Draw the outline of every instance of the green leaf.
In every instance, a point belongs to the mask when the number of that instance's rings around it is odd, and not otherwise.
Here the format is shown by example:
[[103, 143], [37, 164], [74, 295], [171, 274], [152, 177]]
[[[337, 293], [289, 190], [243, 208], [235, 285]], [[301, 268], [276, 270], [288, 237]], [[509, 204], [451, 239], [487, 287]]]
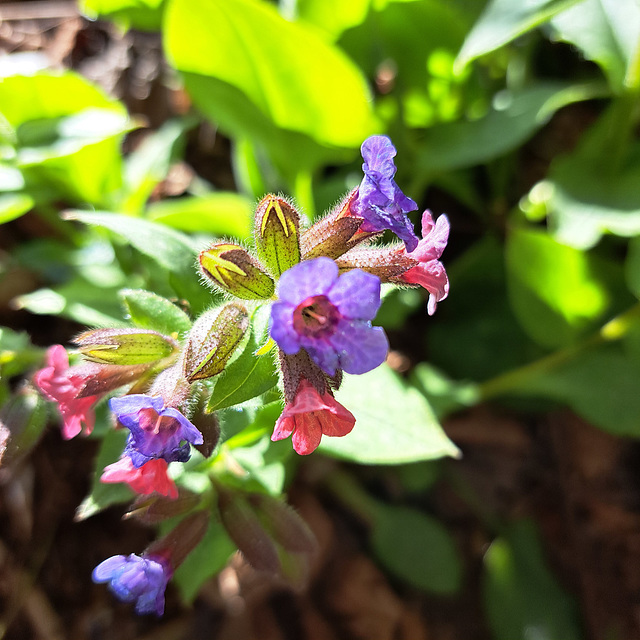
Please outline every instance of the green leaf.
[[162, 24], [162, 19], [165, 0], [81, 0], [80, 9], [86, 16], [93, 20], [100, 18], [114, 21], [123, 29], [133, 28], [145, 31], [160, 31]]
[[331, 40], [337, 40], [341, 33], [347, 29], [361, 24], [367, 15], [372, 0], [358, 0], [347, 2], [340, 0], [299, 0], [296, 7], [297, 17], [314, 25], [326, 33]]
[[77, 220], [86, 224], [103, 227], [121, 236], [135, 248], [171, 272], [182, 275], [190, 274], [192, 278], [196, 280], [195, 261], [197, 245], [186, 236], [176, 231], [159, 224], [149, 221], [109, 212], [96, 212], [90, 213], [76, 210], [66, 212], [64, 218], [70, 220]]
[[212, 411], [236, 405], [261, 395], [276, 385], [278, 381], [278, 376], [273, 353], [269, 352], [262, 355], [255, 355], [259, 346], [252, 337], [241, 354], [227, 366], [225, 370], [218, 378], [209, 402], [208, 411]]
[[524, 640], [535, 638], [554, 640], [581, 640], [582, 635], [576, 603], [557, 582], [547, 566], [537, 531], [532, 523], [524, 521], [513, 524], [505, 534], [493, 542], [484, 558], [485, 573], [483, 577], [483, 593], [486, 612], [495, 640]]
[[136, 495], [125, 483], [100, 483], [100, 477], [106, 466], [117, 461], [124, 449], [128, 431], [124, 429], [118, 430], [110, 429], [106, 431], [96, 458], [91, 488], [89, 493], [78, 507], [75, 516], [75, 521], [82, 521], [96, 514], [112, 505], [130, 501]]
[[170, 335], [175, 332], [179, 334], [187, 333], [191, 327], [191, 321], [185, 312], [169, 300], [146, 290], [140, 290], [124, 289], [119, 292], [130, 319], [135, 325], [143, 328], [156, 330], [166, 335]]
[[435, 519], [417, 510], [401, 506], [389, 506], [380, 504], [377, 510], [370, 538], [372, 549], [381, 564], [398, 577], [421, 589], [443, 594], [455, 593], [460, 587], [462, 569], [459, 556], [452, 538], [444, 526]]
[[577, 5], [566, 10], [555, 16], [551, 24], [557, 38], [570, 43], [580, 49], [586, 59], [594, 61], [601, 66], [614, 90], [618, 93], [626, 88], [633, 88], [640, 81], [633, 67], [640, 39], [640, 5], [634, 0], [584, 0]]
[[0, 379], [8, 379], [27, 370], [40, 362], [42, 358], [42, 349], [32, 346], [29, 335], [25, 332], [18, 332], [6, 327], [0, 327]]
[[143, 141], [126, 159], [124, 170], [124, 192], [118, 210], [128, 213], [140, 213], [156, 185], [166, 178], [172, 163], [182, 154], [184, 145], [184, 132], [195, 124], [193, 119], [184, 118], [179, 120], [173, 119], [166, 122], [155, 132], [148, 135]]
[[0, 79], [0, 110], [6, 121], [6, 135], [17, 148], [16, 163], [30, 187], [41, 186], [54, 190], [53, 199], [59, 193], [72, 200], [90, 202], [96, 206], [104, 205], [121, 184], [120, 165], [121, 161], [120, 144], [123, 135], [133, 126], [123, 105], [108, 97], [99, 89], [74, 72], [41, 72], [30, 76], [12, 76]]
[[537, 130], [542, 127], [557, 110], [570, 103], [590, 99], [602, 93], [602, 88], [597, 85], [570, 85], [553, 82], [542, 82], [516, 92], [502, 91], [494, 97], [492, 109], [484, 116], [476, 120], [444, 123], [427, 128], [421, 138], [421, 151], [417, 159], [419, 168], [429, 173], [446, 171], [481, 164], [494, 159], [516, 148], [524, 142]]
[[[341, 147], [356, 147], [374, 130], [375, 126], [366, 82], [358, 69], [341, 50], [324, 41], [315, 30], [300, 23], [291, 23], [281, 17], [272, 5], [254, 0], [230, 0], [220, 3], [203, 0], [170, 0], [165, 25], [165, 45], [170, 61], [179, 71], [214, 78], [240, 91], [271, 123], [280, 128], [305, 134], [322, 144]], [[205, 98], [213, 111], [226, 96], [215, 94]]]
[[538, 230], [514, 229], [508, 236], [505, 256], [506, 260], [508, 291], [513, 309], [523, 327], [531, 337], [543, 346], [558, 347], [570, 344], [588, 329], [592, 328], [608, 309], [611, 302], [609, 295], [600, 277], [597, 262], [593, 256], [557, 242], [546, 233]]
[[7, 193], [0, 195], [0, 224], [4, 223], [17, 218], [32, 209], [34, 205], [34, 201], [32, 197], [25, 193]]
[[150, 219], [176, 229], [187, 232], [208, 233], [218, 236], [231, 236], [241, 239], [248, 239], [251, 233], [255, 203], [244, 196], [231, 192], [217, 192], [202, 196], [185, 197], [157, 202], [150, 205], [147, 210], [147, 215]]
[[631, 351], [625, 343], [619, 342], [581, 351], [579, 354], [551, 357], [526, 375], [514, 375], [509, 392], [519, 395], [547, 398], [567, 405], [579, 415], [592, 424], [616, 435], [640, 437], [640, 395], [637, 391], [640, 386], [640, 363], [636, 353]]
[[449, 456], [459, 457], [459, 450], [446, 436], [424, 397], [415, 389], [406, 384], [384, 363], [375, 370], [360, 376], [346, 376], [342, 386], [336, 395], [337, 400], [356, 416], [356, 424], [352, 432], [346, 436], [338, 438], [323, 438], [319, 450], [336, 457], [363, 464], [396, 464]]
[[173, 578], [185, 603], [191, 604], [198, 594], [200, 587], [210, 578], [218, 573], [225, 567], [231, 556], [236, 550], [236, 546], [230, 539], [221, 523], [212, 518], [204, 537], [176, 571]]
[[582, 0], [530, 0], [526, 2], [519, 2], [511, 0], [491, 0], [467, 37], [456, 61], [456, 66], [461, 69], [474, 59], [495, 50], [547, 21], [556, 14], [581, 1]]

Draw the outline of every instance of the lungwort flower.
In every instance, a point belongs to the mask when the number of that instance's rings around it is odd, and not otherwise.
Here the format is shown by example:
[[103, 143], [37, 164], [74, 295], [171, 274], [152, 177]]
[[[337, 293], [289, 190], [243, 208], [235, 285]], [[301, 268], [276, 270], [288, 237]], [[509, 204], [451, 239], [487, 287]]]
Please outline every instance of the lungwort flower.
[[333, 376], [340, 369], [353, 374], [362, 374], [375, 368], [385, 360], [388, 349], [388, 341], [382, 328], [371, 326], [371, 321], [375, 316], [380, 305], [380, 280], [375, 276], [356, 269], [340, 276], [336, 263], [329, 258], [322, 257], [300, 263], [285, 272], [279, 280], [277, 289], [278, 301], [272, 305], [270, 334], [285, 354], [292, 355], [304, 348], [311, 358], [326, 374]]
[[131, 431], [124, 453], [129, 456], [134, 466], [138, 468], [153, 459], [163, 459], [168, 462], [178, 461], [185, 462], [190, 458], [190, 444], [203, 444], [203, 436], [197, 428], [175, 408], [165, 407], [162, 397], [153, 397], [141, 394], [132, 394], [117, 398], [112, 398], [109, 402], [110, 408], [116, 415], [120, 423]]
[[164, 594], [168, 582], [172, 574], [172, 570], [168, 562], [160, 556], [154, 556], [140, 557], [134, 554], [128, 556], [120, 555], [113, 556], [105, 560], [94, 569], [92, 577], [95, 583], [109, 583], [109, 588], [116, 597], [126, 603], [136, 603], [135, 609], [138, 614], [154, 613], [159, 616], [164, 613], [165, 599]]
[[57, 402], [59, 411], [63, 419], [62, 435], [66, 439], [71, 439], [80, 433], [84, 427], [84, 432], [87, 436], [93, 429], [95, 417], [93, 410], [93, 406], [98, 399], [96, 395], [81, 396], [87, 380], [87, 374], [79, 367], [69, 367], [68, 354], [62, 345], [54, 345], [47, 350], [47, 366], [36, 373], [34, 377], [35, 383], [49, 400]]
[[355, 417], [344, 407], [327, 391], [321, 395], [309, 381], [302, 379], [293, 402], [287, 404], [282, 414], [277, 421], [271, 439], [275, 441], [284, 439], [293, 434], [292, 440], [294, 449], [299, 455], [306, 455], [312, 453], [320, 443], [322, 435], [329, 436], [344, 436], [351, 432], [355, 423]]
[[404, 241], [407, 251], [413, 251], [419, 243], [414, 231], [413, 226], [406, 214], [417, 209], [417, 204], [403, 193], [394, 180], [396, 169], [393, 159], [396, 154], [396, 150], [388, 136], [370, 136], [362, 145], [361, 150], [364, 161], [363, 165], [364, 177], [350, 206], [351, 213], [364, 219], [359, 231], [368, 232], [378, 232], [389, 229]]
[[167, 475], [168, 463], [163, 459], [154, 459], [150, 460], [139, 467], [135, 467], [129, 455], [124, 455], [120, 460], [105, 467], [100, 479], [102, 483], [127, 483], [137, 494], [148, 495], [155, 492], [175, 500], [178, 496], [178, 491], [174, 481]]
[[428, 311], [429, 315], [434, 315], [437, 303], [447, 297], [449, 289], [449, 281], [444, 267], [439, 260], [446, 246], [448, 240], [450, 225], [446, 215], [441, 215], [434, 224], [432, 214], [427, 209], [422, 216], [422, 239], [415, 250], [407, 253], [407, 256], [418, 263], [400, 276], [397, 281], [409, 284], [419, 284], [429, 292]]

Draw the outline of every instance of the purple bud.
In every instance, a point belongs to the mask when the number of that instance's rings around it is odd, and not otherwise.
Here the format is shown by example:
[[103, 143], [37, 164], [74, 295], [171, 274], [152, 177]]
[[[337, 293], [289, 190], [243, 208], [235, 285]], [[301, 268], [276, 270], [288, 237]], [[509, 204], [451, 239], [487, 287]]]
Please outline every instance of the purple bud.
[[118, 599], [127, 603], [136, 603], [135, 609], [138, 614], [154, 613], [159, 616], [163, 614], [165, 602], [164, 594], [168, 582], [172, 575], [172, 569], [167, 561], [161, 556], [152, 556], [142, 557], [132, 554], [128, 556], [121, 555], [113, 556], [105, 560], [94, 569], [92, 576], [93, 581], [97, 583], [109, 583], [109, 588]]
[[364, 161], [363, 165], [364, 177], [358, 189], [357, 195], [351, 204], [351, 213], [365, 219], [359, 231], [368, 232], [380, 232], [388, 229], [397, 235], [405, 244], [407, 251], [412, 251], [418, 246], [418, 239], [414, 231], [413, 226], [406, 214], [417, 209], [417, 204], [403, 193], [394, 180], [396, 169], [393, 159], [397, 151], [387, 136], [370, 136], [362, 145], [361, 150]]

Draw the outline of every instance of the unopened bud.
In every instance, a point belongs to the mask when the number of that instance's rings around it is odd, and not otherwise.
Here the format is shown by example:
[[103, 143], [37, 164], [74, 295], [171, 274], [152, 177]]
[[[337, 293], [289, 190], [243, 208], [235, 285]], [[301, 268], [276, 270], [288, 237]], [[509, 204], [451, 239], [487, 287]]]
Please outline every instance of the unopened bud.
[[148, 496], [140, 496], [133, 502], [128, 511], [124, 514], [123, 519], [127, 519], [134, 518], [146, 524], [156, 524], [170, 518], [182, 515], [192, 510], [200, 501], [200, 496], [180, 488], [178, 498], [172, 499], [156, 495]]
[[209, 512], [200, 511], [186, 517], [171, 531], [161, 539], [151, 544], [145, 551], [145, 555], [157, 555], [167, 559], [170, 563], [172, 568], [175, 569], [180, 566], [187, 556], [198, 544], [204, 536], [208, 527], [209, 519]]
[[300, 261], [299, 230], [299, 213], [285, 200], [270, 194], [262, 199], [257, 208], [255, 218], [256, 250], [258, 257], [269, 270], [277, 277]]
[[307, 260], [322, 256], [326, 256], [335, 259], [341, 256], [359, 243], [353, 239], [363, 221], [354, 217], [345, 217], [337, 219], [331, 216], [319, 221], [303, 233], [301, 240], [302, 257]]
[[275, 543], [265, 530], [256, 512], [242, 495], [219, 487], [219, 499], [218, 503], [220, 516], [222, 523], [230, 537], [249, 563], [256, 569], [279, 574], [281, 564], [277, 548]]
[[274, 282], [255, 259], [244, 249], [238, 245], [228, 244], [217, 244], [200, 253], [199, 260], [202, 273], [216, 285], [239, 298], [246, 299], [269, 299], [274, 295], [275, 287]]
[[236, 303], [232, 303], [225, 306], [220, 310], [212, 310], [201, 315], [191, 329], [185, 353], [184, 364], [184, 375], [189, 382], [209, 378], [223, 371], [226, 363], [242, 339], [249, 325], [249, 316], [244, 306]]
[[95, 329], [80, 334], [74, 341], [78, 346], [80, 351], [87, 359], [100, 364], [134, 365], [151, 363], [168, 357], [177, 349], [177, 345], [173, 339], [152, 330], [133, 328], [116, 328], [112, 329]]

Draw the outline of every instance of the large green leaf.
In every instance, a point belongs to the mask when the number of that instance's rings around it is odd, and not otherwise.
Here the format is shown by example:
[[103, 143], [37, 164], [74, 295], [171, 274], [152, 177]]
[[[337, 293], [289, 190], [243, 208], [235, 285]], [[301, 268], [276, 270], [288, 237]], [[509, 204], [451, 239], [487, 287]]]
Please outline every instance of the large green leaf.
[[400, 506], [380, 505], [375, 514], [370, 540], [373, 551], [381, 563], [398, 577], [419, 588], [438, 593], [452, 593], [458, 590], [461, 580], [461, 563], [452, 538], [444, 526], [437, 520], [417, 510]]
[[485, 609], [495, 640], [528, 640], [534, 638], [542, 640], [579, 640], [583, 637], [576, 603], [557, 582], [548, 569], [537, 532], [531, 522], [520, 522], [513, 524], [504, 536], [494, 540], [484, 557], [485, 573], [483, 577], [483, 590]]
[[152, 329], [168, 335], [173, 333], [184, 334], [191, 328], [191, 321], [185, 312], [169, 300], [149, 291], [141, 290], [123, 289], [120, 293], [130, 319], [135, 325], [147, 329]]
[[296, 8], [298, 17], [314, 25], [326, 33], [333, 40], [337, 39], [344, 30], [362, 23], [366, 17], [372, 0], [352, 0], [348, 2], [341, 0], [298, 0]]
[[128, 216], [109, 212], [85, 212], [76, 210], [65, 212], [65, 218], [69, 220], [77, 220], [86, 224], [103, 227], [123, 237], [136, 249], [170, 271], [181, 274], [191, 271], [195, 279], [195, 260], [197, 245], [187, 236], [157, 223]]
[[530, 0], [521, 2], [517, 0], [491, 0], [467, 37], [457, 59], [456, 66], [463, 67], [474, 59], [495, 50], [549, 20], [552, 16], [582, 0]]
[[356, 425], [349, 435], [339, 438], [323, 438], [319, 450], [334, 456], [363, 464], [396, 464], [449, 456], [458, 457], [459, 450], [446, 436], [426, 400], [417, 390], [405, 384], [387, 365], [383, 364], [375, 370], [360, 376], [347, 376], [336, 396], [339, 402], [356, 416]]
[[551, 22], [557, 37], [574, 45], [581, 50], [584, 56], [600, 65], [608, 77], [611, 85], [617, 91], [621, 91], [626, 86], [631, 87], [640, 81], [640, 77], [631, 77], [639, 73], [633, 68], [638, 51], [638, 43], [640, 39], [640, 5], [634, 0], [586, 0], [556, 15]]
[[545, 232], [534, 229], [514, 229], [508, 236], [505, 255], [506, 259], [508, 291], [513, 309], [523, 327], [539, 344], [549, 347], [560, 347], [571, 343], [586, 330], [594, 327], [595, 323], [608, 309], [610, 302], [609, 295], [602, 281], [595, 258], [586, 253], [559, 243]]
[[32, 209], [34, 202], [33, 198], [29, 195], [25, 193], [4, 193], [0, 195], [0, 224], [4, 223], [17, 218]]
[[421, 149], [418, 159], [418, 167], [427, 172], [445, 171], [477, 165], [496, 158], [516, 148], [528, 139], [537, 129], [541, 128], [558, 109], [571, 103], [592, 98], [602, 92], [602, 87], [595, 85], [570, 85], [545, 81], [516, 92], [504, 91], [495, 96], [492, 107], [486, 115], [476, 120], [444, 123], [427, 128], [421, 137]]
[[617, 435], [640, 437], [640, 395], [637, 391], [640, 386], [640, 364], [636, 352], [631, 351], [625, 343], [619, 342], [586, 350], [577, 355], [541, 361], [541, 365], [521, 374], [515, 373], [512, 380], [505, 379], [512, 394], [552, 399], [567, 405], [592, 424]]
[[216, 192], [203, 196], [185, 197], [157, 202], [149, 206], [147, 213], [148, 217], [167, 226], [187, 232], [208, 233], [218, 236], [231, 236], [241, 239], [249, 239], [253, 223], [253, 211], [256, 205], [249, 198], [232, 192]]
[[[258, 110], [267, 121], [279, 128], [305, 134], [322, 144], [340, 147], [356, 147], [375, 129], [367, 85], [357, 67], [336, 47], [325, 41], [314, 29], [301, 23], [291, 23], [282, 18], [270, 4], [253, 0], [231, 0], [221, 3], [204, 0], [170, 0], [165, 25], [165, 46], [172, 64], [181, 72], [214, 79], [235, 89]], [[231, 96], [220, 93], [207, 95], [198, 90], [193, 96], [208, 113], [228, 114]]]

